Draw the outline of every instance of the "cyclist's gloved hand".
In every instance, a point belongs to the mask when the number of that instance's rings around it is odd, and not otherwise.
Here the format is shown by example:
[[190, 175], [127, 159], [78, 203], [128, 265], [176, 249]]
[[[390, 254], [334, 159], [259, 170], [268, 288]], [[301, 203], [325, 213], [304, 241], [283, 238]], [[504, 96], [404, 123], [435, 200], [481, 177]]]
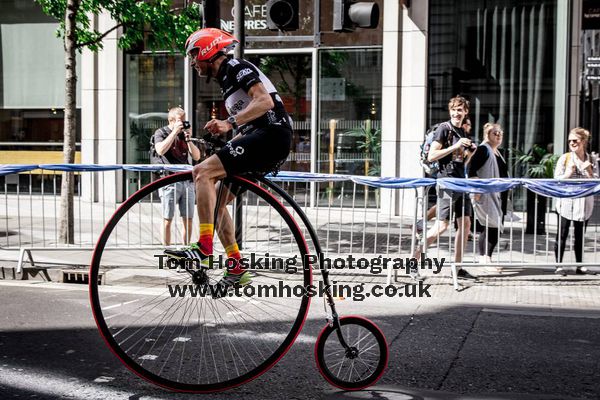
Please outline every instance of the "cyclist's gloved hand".
[[203, 140], [207, 143], [208, 147], [207, 152], [211, 154], [212, 154], [216, 153], [219, 149], [225, 146], [227, 142], [220, 137], [219, 135], [212, 135], [211, 133], [207, 133], [203, 136]]

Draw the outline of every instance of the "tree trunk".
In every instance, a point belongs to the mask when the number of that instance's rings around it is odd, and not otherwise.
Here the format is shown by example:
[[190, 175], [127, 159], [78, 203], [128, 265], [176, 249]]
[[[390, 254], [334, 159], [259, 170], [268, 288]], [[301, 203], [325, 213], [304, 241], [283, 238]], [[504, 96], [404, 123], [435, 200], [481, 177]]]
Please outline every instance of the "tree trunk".
[[[63, 162], [67, 164], [72, 164], [75, 160], [76, 121], [76, 85], [77, 81], [76, 70], [76, 16], [79, 10], [81, 0], [68, 0], [65, 15], [65, 37], [64, 41], [65, 57], [65, 95], [64, 128]], [[70, 244], [74, 243], [74, 208], [73, 204], [74, 190], [74, 176], [72, 172], [63, 172], [61, 188], [61, 213], [59, 231], [59, 240], [61, 243]]]

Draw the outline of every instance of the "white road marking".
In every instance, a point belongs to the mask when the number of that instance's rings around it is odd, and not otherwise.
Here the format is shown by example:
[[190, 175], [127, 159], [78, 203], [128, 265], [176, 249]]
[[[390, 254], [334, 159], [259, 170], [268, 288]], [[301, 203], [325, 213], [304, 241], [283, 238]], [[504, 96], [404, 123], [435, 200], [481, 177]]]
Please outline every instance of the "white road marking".
[[48, 370], [39, 370], [31, 368], [24, 369], [17, 366], [11, 366], [4, 364], [0, 369], [0, 385], [7, 389], [13, 389], [34, 395], [40, 398], [67, 398], [77, 400], [85, 400], [96, 399], [100, 400], [113, 399], [142, 398], [145, 400], [158, 400], [159, 398], [152, 396], [147, 396], [139, 397], [139, 393], [107, 386], [106, 383], [97, 382], [56, 374]]
[[103, 311], [116, 308], [119, 307], [133, 303], [134, 303], [140, 300], [141, 299], [136, 299], [131, 301], [119, 303], [111, 306], [103, 307]]
[[95, 379], [94, 378], [94, 382], [99, 383], [107, 383], [112, 381], [116, 378], [113, 377], [101, 376]]

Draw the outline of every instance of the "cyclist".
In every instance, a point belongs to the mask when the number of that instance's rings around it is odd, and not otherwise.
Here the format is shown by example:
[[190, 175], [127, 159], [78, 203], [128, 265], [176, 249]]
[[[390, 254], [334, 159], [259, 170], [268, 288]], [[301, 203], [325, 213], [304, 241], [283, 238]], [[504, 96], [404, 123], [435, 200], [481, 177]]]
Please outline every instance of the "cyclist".
[[[217, 182], [228, 176], [246, 173], [263, 174], [277, 172], [289, 154], [292, 135], [291, 119], [285, 109], [282, 101], [271, 81], [254, 65], [247, 60], [230, 57], [227, 52], [240, 42], [229, 33], [215, 28], [203, 28], [191, 34], [186, 41], [186, 52], [192, 66], [201, 77], [206, 77], [207, 83], [212, 79], [220, 85], [229, 117], [224, 120], [212, 119], [203, 127], [214, 135], [222, 135], [232, 130], [237, 134], [220, 150], [193, 168], [193, 177], [195, 185], [197, 206], [200, 222], [200, 240], [186, 248], [163, 251], [170, 257], [202, 260], [205, 266], [209, 256], [213, 254], [214, 210], [216, 204]], [[235, 198], [229, 191], [225, 191], [223, 199], [218, 206], [220, 219], [217, 232], [229, 259], [240, 260], [241, 256], [236, 240], [232, 220], [225, 206]], [[237, 284], [244, 285], [251, 281], [251, 275], [237, 261], [225, 271], [223, 278], [216, 285], [223, 287], [230, 287]]]

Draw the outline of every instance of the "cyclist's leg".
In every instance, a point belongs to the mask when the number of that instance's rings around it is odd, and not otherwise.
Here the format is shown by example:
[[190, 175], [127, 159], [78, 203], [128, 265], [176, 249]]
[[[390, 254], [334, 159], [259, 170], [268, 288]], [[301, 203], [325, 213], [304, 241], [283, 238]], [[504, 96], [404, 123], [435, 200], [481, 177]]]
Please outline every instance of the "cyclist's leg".
[[[240, 260], [241, 256], [235, 234], [235, 230], [232, 218], [227, 207], [235, 198], [236, 196], [230, 189], [230, 188], [221, 181], [217, 185], [217, 192], [221, 191], [221, 196], [218, 208], [216, 226], [217, 233], [220, 241], [226, 251], [228, 259]], [[241, 274], [245, 271], [238, 262], [228, 265], [231, 274]]]
[[217, 233], [220, 241], [225, 248], [236, 243], [235, 236], [235, 231], [232, 218], [227, 208], [227, 207], [235, 198], [235, 196], [226, 185], [221, 189], [223, 182], [223, 180], [217, 184], [217, 193], [222, 189], [220, 203], [218, 207], [216, 226]]
[[[199, 248], [202, 253], [206, 255], [212, 255], [212, 247], [214, 227], [214, 210], [216, 206], [216, 182], [226, 177], [226, 171], [220, 159], [215, 154], [194, 168], [193, 173], [196, 192], [197, 205], [201, 228]], [[219, 285], [228, 287], [238, 283], [242, 284], [246, 284], [250, 282], [250, 276], [242, 269], [237, 265], [217, 283]], [[223, 215], [218, 217], [224, 221], [219, 221], [219, 225], [223, 226], [225, 237], [221, 240], [224, 246], [235, 244], [235, 239], [232, 220], [226, 208]], [[239, 251], [236, 244], [235, 249], [239, 258]], [[226, 251], [230, 252], [231, 246]]]
[[214, 212], [216, 201], [216, 193], [215, 186], [217, 181], [225, 177], [226, 173], [222, 163], [216, 155], [211, 156], [193, 168], [193, 175], [196, 193], [196, 199], [199, 221], [201, 228], [200, 248], [206, 256], [212, 254], [212, 239], [214, 223]]
[[189, 247], [181, 249], [167, 249], [163, 252], [169, 257], [177, 259], [198, 259], [206, 266], [208, 266], [208, 256], [213, 255], [213, 242], [214, 220], [213, 213], [216, 201], [216, 196], [215, 185], [218, 180], [224, 178], [226, 174], [223, 165], [217, 156], [213, 155], [194, 167], [192, 172], [195, 188], [196, 201], [200, 227], [200, 237], [198, 242], [190, 243]]

